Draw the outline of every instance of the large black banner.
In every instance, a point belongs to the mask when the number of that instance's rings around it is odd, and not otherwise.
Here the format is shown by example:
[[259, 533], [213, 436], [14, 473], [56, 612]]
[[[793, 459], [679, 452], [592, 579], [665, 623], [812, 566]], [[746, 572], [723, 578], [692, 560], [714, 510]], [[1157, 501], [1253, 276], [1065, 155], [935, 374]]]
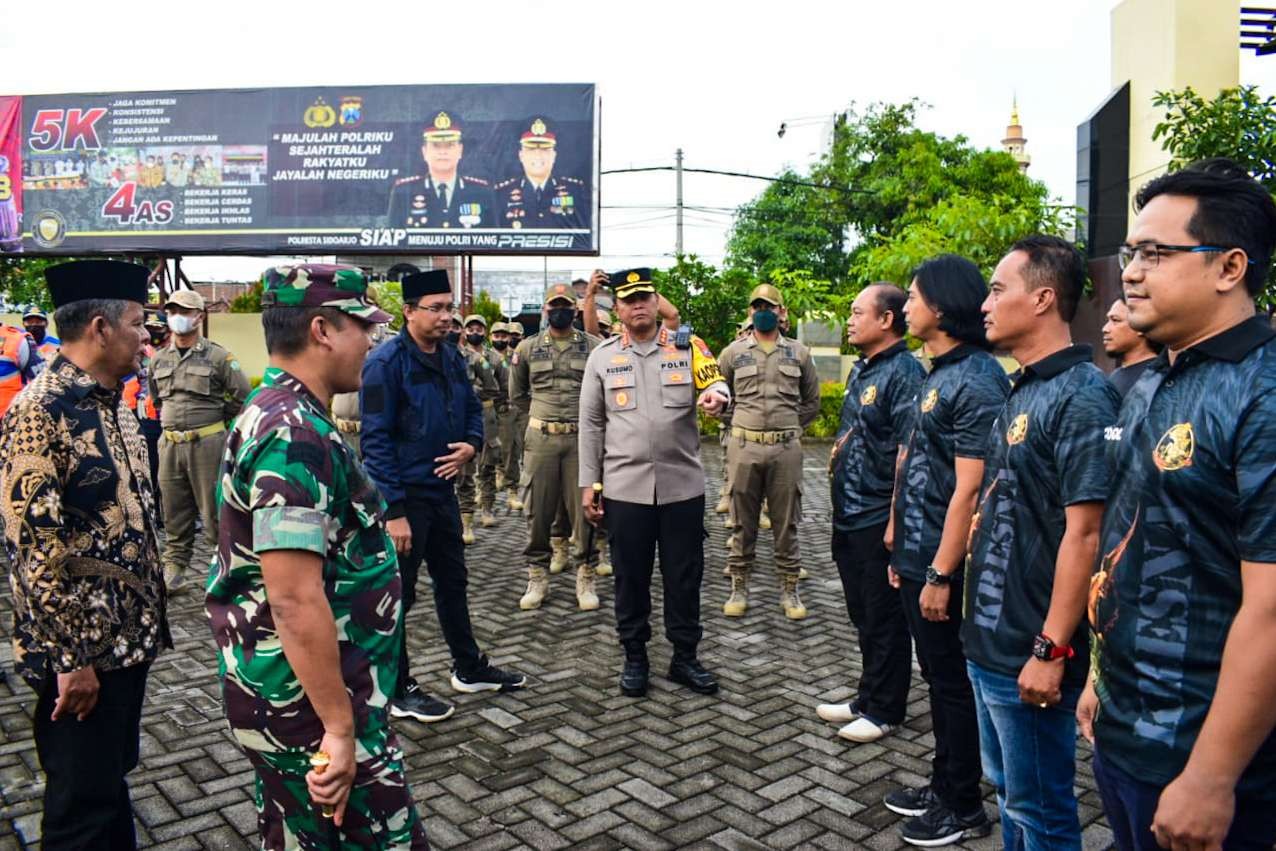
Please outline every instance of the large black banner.
[[326, 254], [343, 253], [598, 254], [598, 110], [593, 84], [544, 85], [454, 85], [335, 87], [113, 93], [0, 97], [0, 251], [55, 255], [108, 253], [227, 254]]

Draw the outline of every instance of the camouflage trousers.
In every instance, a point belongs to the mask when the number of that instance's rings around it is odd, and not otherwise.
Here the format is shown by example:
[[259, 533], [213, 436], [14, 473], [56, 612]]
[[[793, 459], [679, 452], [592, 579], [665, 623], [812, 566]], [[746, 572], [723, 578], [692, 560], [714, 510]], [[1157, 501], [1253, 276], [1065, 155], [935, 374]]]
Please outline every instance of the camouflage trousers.
[[494, 407], [484, 407], [483, 414], [485, 439], [482, 450], [466, 464], [457, 478], [456, 489], [460, 510], [464, 514], [473, 514], [477, 508], [491, 511], [495, 502], [495, 476], [500, 457], [499, 431]]
[[356, 776], [344, 814], [342, 826], [338, 828], [330, 818], [323, 817], [320, 806], [310, 799], [305, 777], [310, 770], [309, 755], [292, 752], [265, 752], [244, 748], [256, 774], [255, 795], [262, 848], [271, 851], [347, 849], [408, 849], [418, 851], [430, 848], [424, 826], [417, 813], [406, 783], [403, 755], [393, 732], [387, 730], [382, 746], [373, 753], [364, 748], [368, 738], [362, 735], [356, 740], [357, 754]]

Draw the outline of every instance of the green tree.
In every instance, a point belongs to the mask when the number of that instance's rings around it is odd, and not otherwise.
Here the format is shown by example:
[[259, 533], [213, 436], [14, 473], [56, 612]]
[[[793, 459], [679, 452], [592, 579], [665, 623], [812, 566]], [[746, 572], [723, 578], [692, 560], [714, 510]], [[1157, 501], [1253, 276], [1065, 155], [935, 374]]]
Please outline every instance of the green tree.
[[369, 293], [372, 299], [381, 309], [389, 314], [392, 318], [389, 324], [390, 328], [397, 332], [403, 326], [403, 306], [402, 287], [401, 282], [387, 281], [370, 284]]
[[[915, 121], [923, 105], [915, 99], [901, 104], [872, 103], [861, 113], [851, 109], [835, 123], [831, 147], [801, 180], [820, 188], [773, 185], [740, 211], [728, 247], [728, 263], [767, 279], [780, 270], [809, 272], [813, 280], [829, 281], [829, 307], [848, 304], [864, 285], [880, 278], [904, 284], [909, 269], [928, 256], [947, 251], [965, 254], [988, 270], [1014, 239], [1036, 231], [1068, 233], [1072, 220], [1072, 210], [1050, 202], [1046, 185], [1028, 177], [1006, 152], [974, 148], [964, 136], [945, 137], [918, 128]], [[762, 219], [770, 219], [773, 232], [769, 240], [756, 236]], [[829, 238], [822, 243], [812, 238], [816, 232]]]
[[489, 330], [495, 323], [504, 321], [504, 317], [499, 304], [486, 290], [480, 290], [472, 303], [470, 313], [482, 315], [487, 322]]
[[264, 287], [262, 282], [258, 281], [250, 286], [247, 290], [234, 298], [229, 305], [230, 313], [261, 313], [261, 301]]
[[[1238, 163], [1271, 192], [1276, 193], [1276, 97], [1262, 97], [1255, 85], [1222, 90], [1212, 101], [1204, 99], [1190, 87], [1177, 91], [1156, 92], [1152, 104], [1166, 109], [1165, 119], [1154, 128], [1153, 136], [1171, 156], [1170, 169], [1179, 169], [1196, 160], [1214, 157], [1227, 157]], [[1268, 283], [1259, 301], [1270, 308], [1276, 302], [1276, 264], [1269, 271]]]
[[703, 339], [715, 353], [734, 340], [737, 326], [747, 313], [747, 301], [750, 290], [756, 283], [754, 278], [742, 269], [721, 270], [699, 260], [695, 255], [678, 256], [674, 266], [667, 270], [657, 270], [652, 274], [658, 291], [677, 308], [683, 321], [691, 325], [695, 333]]
[[46, 310], [52, 310], [52, 302], [45, 283], [44, 272], [47, 267], [58, 263], [65, 262], [65, 258], [50, 258], [26, 257], [19, 255], [2, 255], [0, 259], [0, 293], [10, 305], [36, 305]]

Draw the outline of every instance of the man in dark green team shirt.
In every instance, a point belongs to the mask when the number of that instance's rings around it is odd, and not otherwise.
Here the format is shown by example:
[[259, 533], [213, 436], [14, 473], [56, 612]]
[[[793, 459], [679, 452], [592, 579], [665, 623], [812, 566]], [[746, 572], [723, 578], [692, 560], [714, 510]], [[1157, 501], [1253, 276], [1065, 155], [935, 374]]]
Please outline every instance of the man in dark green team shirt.
[[1276, 243], [1276, 206], [1270, 193], [1229, 160], [1209, 160], [1151, 181], [1136, 195], [1137, 216], [1119, 253], [1130, 326], [1167, 348], [1125, 399], [1117, 425], [1110, 434], [1112, 485], [1104, 513], [1097, 570], [1092, 581], [1089, 612], [1095, 634], [1091, 684], [1077, 708], [1082, 731], [1095, 742], [1094, 771], [1117, 845], [1124, 848], [1272, 848], [1276, 840], [1276, 535], [1276, 335], [1267, 317], [1256, 316], [1254, 299], [1264, 288]]
[[1093, 362], [1089, 345], [1072, 345], [1069, 326], [1085, 289], [1085, 259], [1075, 247], [1056, 236], [1032, 236], [1019, 241], [995, 268], [984, 310], [988, 341], [1012, 355], [1022, 368], [1012, 376], [1012, 391], [992, 429], [969, 552], [962, 638], [977, 707], [983, 771], [997, 789], [1005, 849], [1081, 849], [1081, 831], [1074, 792], [1076, 733], [1075, 708], [1087, 675], [1087, 629], [1082, 620], [1108, 482], [1104, 445], [1105, 430], [1115, 424], [1120, 396]]

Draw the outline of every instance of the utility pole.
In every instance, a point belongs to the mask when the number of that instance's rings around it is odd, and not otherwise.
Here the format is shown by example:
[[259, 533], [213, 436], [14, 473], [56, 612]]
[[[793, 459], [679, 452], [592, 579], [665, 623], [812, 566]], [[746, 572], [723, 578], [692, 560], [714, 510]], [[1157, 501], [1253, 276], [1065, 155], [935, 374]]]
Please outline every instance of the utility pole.
[[675, 256], [680, 258], [683, 254], [683, 191], [682, 187], [683, 169], [683, 152], [680, 147], [676, 152], [676, 247]]

